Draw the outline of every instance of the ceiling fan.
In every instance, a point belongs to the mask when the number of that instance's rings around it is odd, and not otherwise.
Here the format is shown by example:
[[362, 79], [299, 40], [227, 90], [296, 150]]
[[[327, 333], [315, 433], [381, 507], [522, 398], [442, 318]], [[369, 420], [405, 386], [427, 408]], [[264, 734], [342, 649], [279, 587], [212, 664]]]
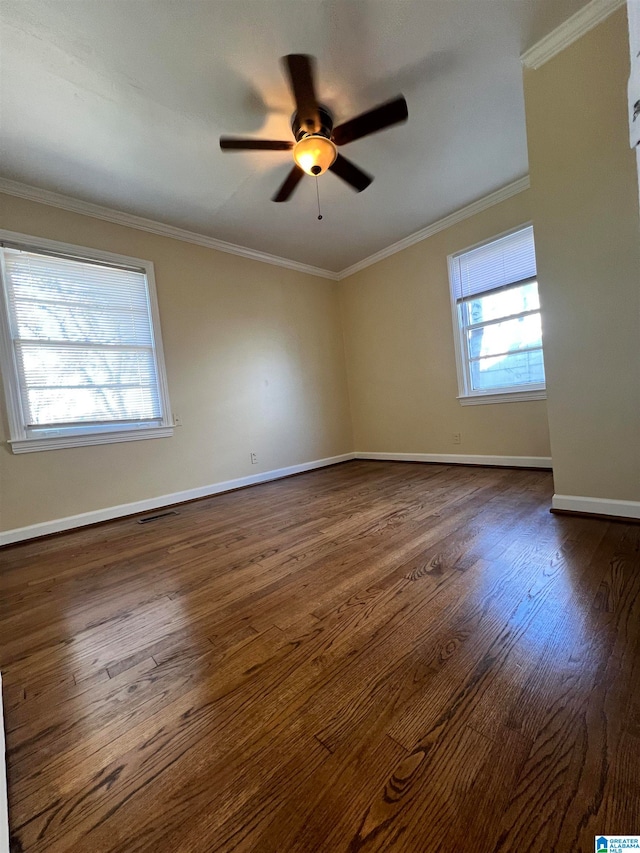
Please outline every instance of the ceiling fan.
[[269, 140], [221, 136], [219, 145], [223, 151], [254, 150], [293, 150], [294, 166], [277, 192], [271, 199], [275, 202], [288, 201], [304, 173], [317, 177], [329, 169], [359, 193], [372, 183], [373, 178], [339, 153], [336, 148], [408, 119], [408, 112], [405, 97], [401, 96], [367, 111], [344, 123], [333, 128], [333, 117], [329, 109], [317, 101], [314, 84], [314, 61], [311, 56], [300, 54], [289, 54], [282, 59], [289, 81], [296, 107], [291, 123], [294, 140]]

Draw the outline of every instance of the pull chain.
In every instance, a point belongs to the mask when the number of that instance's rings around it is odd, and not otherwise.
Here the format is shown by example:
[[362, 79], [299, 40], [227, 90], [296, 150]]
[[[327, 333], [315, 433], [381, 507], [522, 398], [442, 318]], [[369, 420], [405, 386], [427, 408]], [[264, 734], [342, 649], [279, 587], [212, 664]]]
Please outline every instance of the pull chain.
[[323, 217], [320, 210], [319, 192], [318, 181], [317, 175], [316, 178], [316, 187], [317, 199], [318, 215], [317, 219], [322, 221]]

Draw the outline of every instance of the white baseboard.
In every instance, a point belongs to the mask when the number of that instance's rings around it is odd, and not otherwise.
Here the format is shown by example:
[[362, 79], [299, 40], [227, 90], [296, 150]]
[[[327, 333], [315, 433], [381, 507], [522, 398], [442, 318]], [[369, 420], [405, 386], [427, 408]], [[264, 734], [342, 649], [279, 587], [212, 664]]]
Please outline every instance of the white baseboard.
[[277, 479], [350, 460], [355, 458], [361, 459], [414, 462], [432, 462], [446, 464], [460, 464], [486, 466], [552, 468], [550, 457], [497, 456], [449, 454], [356, 452], [343, 454], [231, 480], [159, 496], [139, 501], [105, 508], [10, 530], [0, 532], [0, 547], [6, 545], [105, 521], [149, 511], [175, 504]]
[[361, 459], [414, 462], [427, 462], [447, 464], [455, 464], [488, 466], [535, 468], [552, 468], [552, 457], [544, 457], [489, 455], [440, 454], [424, 453], [392, 453], [370, 452], [355, 452], [355, 458]]
[[6, 758], [4, 724], [2, 698], [2, 679], [0, 673], [0, 853], [9, 853], [9, 831], [7, 787]]
[[585, 513], [599, 515], [608, 515], [621, 518], [640, 519], [640, 501], [634, 501], [567, 495], [554, 494], [552, 501], [552, 509], [562, 511]]
[[114, 506], [11, 530], [0, 533], [0, 546], [6, 545], [112, 519], [135, 514], [236, 489], [277, 479], [350, 460], [354, 458], [353, 452], [330, 457], [244, 477], [212, 484], [126, 504]]

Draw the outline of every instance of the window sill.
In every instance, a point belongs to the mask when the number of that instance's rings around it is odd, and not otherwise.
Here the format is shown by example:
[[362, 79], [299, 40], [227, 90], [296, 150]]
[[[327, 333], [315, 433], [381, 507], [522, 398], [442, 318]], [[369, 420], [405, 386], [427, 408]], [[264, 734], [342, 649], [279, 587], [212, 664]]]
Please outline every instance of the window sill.
[[508, 403], [539, 400], [543, 400], [547, 399], [546, 388], [520, 391], [508, 391], [496, 393], [491, 393], [460, 396], [457, 399], [462, 406], [501, 403]]
[[61, 436], [12, 440], [9, 444], [14, 454], [74, 447], [94, 445], [167, 437], [171, 437], [174, 432], [174, 426], [163, 426], [137, 430], [124, 430], [120, 431]]

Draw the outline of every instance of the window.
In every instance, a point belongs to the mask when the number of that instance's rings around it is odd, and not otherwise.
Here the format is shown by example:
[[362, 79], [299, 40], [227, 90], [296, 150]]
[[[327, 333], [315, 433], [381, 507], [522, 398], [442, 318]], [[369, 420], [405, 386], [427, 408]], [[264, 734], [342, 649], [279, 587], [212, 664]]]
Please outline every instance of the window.
[[459, 386], [459, 399], [462, 404], [501, 402], [545, 398], [545, 382], [540, 309], [537, 281], [533, 227], [528, 226], [449, 257], [449, 267]]
[[0, 257], [3, 298], [0, 321], [2, 369], [8, 406], [12, 450], [20, 452], [172, 435], [152, 263], [0, 231]]

